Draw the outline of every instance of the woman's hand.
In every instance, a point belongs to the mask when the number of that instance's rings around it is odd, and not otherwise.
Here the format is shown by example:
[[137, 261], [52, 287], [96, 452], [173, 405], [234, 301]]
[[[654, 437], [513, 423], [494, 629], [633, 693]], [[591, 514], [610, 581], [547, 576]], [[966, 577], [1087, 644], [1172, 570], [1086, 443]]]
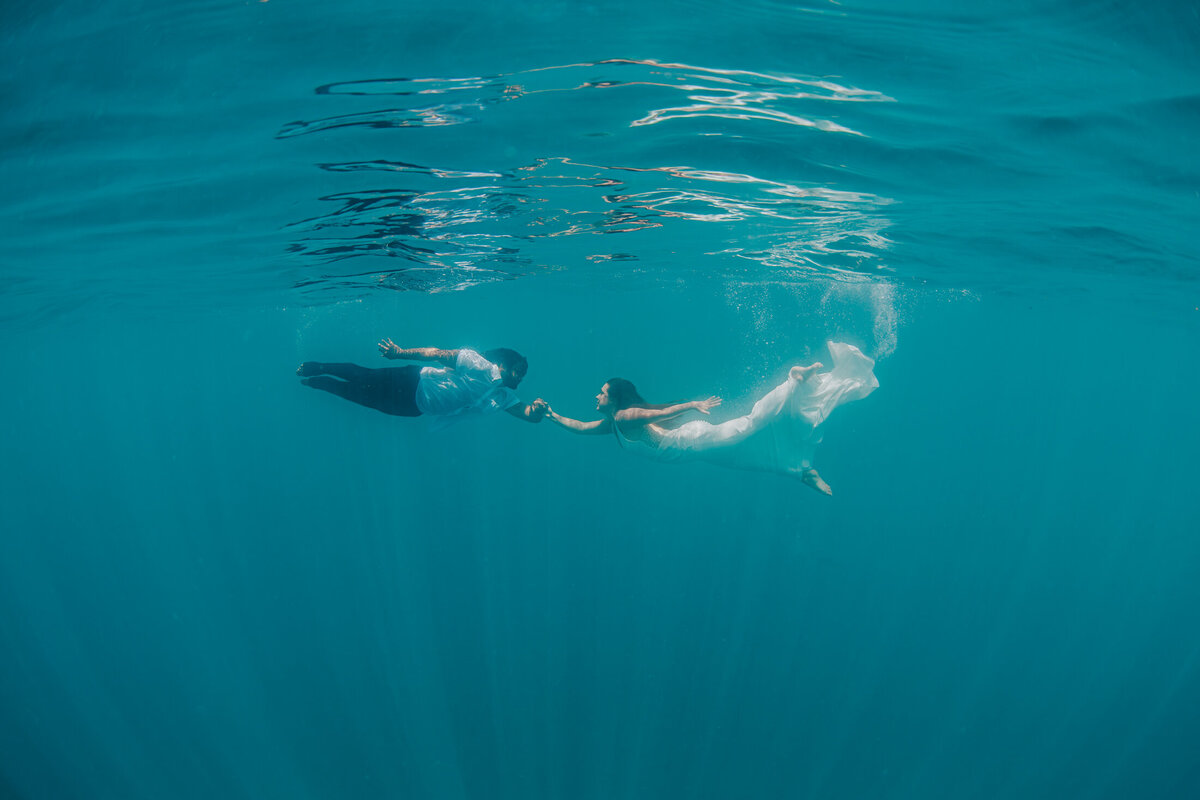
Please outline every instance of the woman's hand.
[[400, 348], [389, 338], [385, 338], [378, 343], [378, 347], [383, 357], [393, 359], [399, 358]]
[[543, 398], [538, 398], [530, 404], [530, 418], [539, 420], [549, 415], [553, 414], [552, 410], [547, 402]]
[[712, 396], [704, 400], [692, 402], [693, 408], [703, 414], [709, 414], [711, 409], [721, 405], [722, 399], [717, 396]]

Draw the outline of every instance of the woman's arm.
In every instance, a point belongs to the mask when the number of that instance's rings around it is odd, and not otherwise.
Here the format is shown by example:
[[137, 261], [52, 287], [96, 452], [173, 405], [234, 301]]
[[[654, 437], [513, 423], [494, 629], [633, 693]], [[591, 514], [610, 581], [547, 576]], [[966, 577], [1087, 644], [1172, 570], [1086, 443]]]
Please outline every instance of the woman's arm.
[[627, 408], [616, 413], [616, 420], [623, 422], [634, 422], [640, 424], [652, 424], [670, 419], [688, 411], [694, 410], [707, 415], [711, 409], [720, 405], [722, 401], [720, 397], [713, 396], [703, 400], [676, 404], [660, 408]]
[[535, 410], [543, 408], [547, 419], [572, 432], [583, 434], [605, 434], [611, 430], [611, 421], [607, 418], [588, 422], [572, 419], [558, 414], [543, 400], [539, 398], [531, 405]]
[[378, 343], [378, 347], [383, 357], [390, 359], [399, 359], [415, 361], [436, 361], [450, 367], [455, 367], [459, 350], [446, 350], [435, 348], [401, 348], [388, 337]]

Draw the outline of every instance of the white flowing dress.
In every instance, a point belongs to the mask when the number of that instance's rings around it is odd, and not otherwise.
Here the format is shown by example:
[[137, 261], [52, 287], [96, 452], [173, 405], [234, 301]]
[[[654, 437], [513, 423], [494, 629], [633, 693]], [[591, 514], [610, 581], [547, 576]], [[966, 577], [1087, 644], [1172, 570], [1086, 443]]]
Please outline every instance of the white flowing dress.
[[813, 454], [822, 437], [820, 426], [837, 406], [869, 396], [879, 385], [873, 371], [874, 361], [852, 345], [829, 341], [833, 364], [831, 371], [809, 375], [803, 382], [789, 378], [758, 401], [748, 415], [717, 424], [702, 420], [692, 421], [643, 441], [620, 437], [647, 455], [660, 460], [703, 460], [738, 469], [771, 471], [797, 476], [810, 467]]

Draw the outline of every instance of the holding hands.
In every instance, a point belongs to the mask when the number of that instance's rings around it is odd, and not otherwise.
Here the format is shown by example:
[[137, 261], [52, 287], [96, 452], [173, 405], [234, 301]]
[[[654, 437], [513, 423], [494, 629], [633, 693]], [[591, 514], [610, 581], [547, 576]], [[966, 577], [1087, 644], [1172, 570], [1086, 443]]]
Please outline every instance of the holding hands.
[[550, 412], [550, 408], [548, 404], [545, 400], [539, 398], [528, 405], [526, 412], [528, 419], [533, 422], [541, 422]]

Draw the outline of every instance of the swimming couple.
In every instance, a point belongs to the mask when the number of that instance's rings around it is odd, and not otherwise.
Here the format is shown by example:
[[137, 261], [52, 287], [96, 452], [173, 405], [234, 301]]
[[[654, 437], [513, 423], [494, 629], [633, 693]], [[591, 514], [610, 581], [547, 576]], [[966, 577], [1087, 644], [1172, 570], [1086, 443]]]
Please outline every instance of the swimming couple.
[[795, 477], [819, 492], [833, 494], [811, 462], [821, 438], [821, 425], [836, 406], [868, 396], [879, 385], [873, 373], [874, 362], [851, 344], [828, 342], [833, 367], [825, 372], [823, 363], [792, 367], [786, 380], [755, 403], [749, 414], [717, 424], [698, 419], [677, 424], [690, 411], [706, 415], [723, 402], [719, 397], [669, 404], [652, 404], [643, 399], [632, 382], [618, 377], [605, 382], [596, 398], [596, 409], [602, 416], [599, 420], [581, 421], [560, 415], [542, 398], [525, 405], [515, 391], [528, 371], [528, 361], [518, 352], [504, 348], [479, 352], [470, 349], [402, 348], [386, 338], [377, 344], [383, 358], [438, 364], [374, 369], [347, 363], [303, 362], [297, 370], [305, 385], [398, 417], [429, 415], [442, 424], [474, 414], [502, 411], [527, 422], [537, 423], [547, 418], [562, 428], [580, 434], [614, 435], [619, 443], [662, 461], [702, 460], [737, 469], [772, 471]]

